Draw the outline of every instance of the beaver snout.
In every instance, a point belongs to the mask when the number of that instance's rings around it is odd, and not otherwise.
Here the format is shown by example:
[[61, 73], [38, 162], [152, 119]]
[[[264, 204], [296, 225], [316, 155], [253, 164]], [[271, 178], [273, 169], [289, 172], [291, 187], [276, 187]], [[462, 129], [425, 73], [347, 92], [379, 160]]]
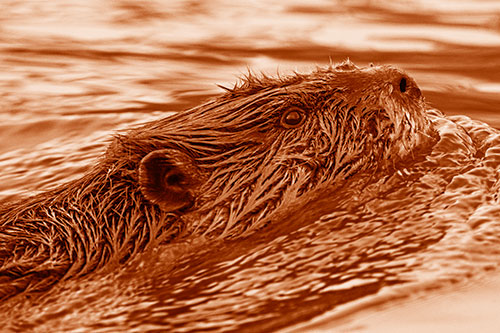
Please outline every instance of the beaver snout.
[[415, 82], [410, 78], [404, 74], [400, 74], [392, 83], [393, 87], [393, 91], [400, 92], [401, 94], [408, 95], [412, 98], [420, 99], [422, 96], [422, 94], [419, 88]]

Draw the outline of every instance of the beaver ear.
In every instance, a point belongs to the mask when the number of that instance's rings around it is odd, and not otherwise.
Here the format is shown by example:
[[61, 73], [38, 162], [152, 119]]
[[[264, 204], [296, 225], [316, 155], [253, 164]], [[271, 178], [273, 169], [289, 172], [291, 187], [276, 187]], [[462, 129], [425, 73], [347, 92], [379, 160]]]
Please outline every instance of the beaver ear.
[[170, 149], [152, 151], [141, 160], [139, 168], [139, 179], [140, 189], [146, 199], [155, 204], [159, 205], [162, 210], [169, 212], [192, 206], [194, 202], [194, 191], [198, 184], [196, 174], [196, 167], [193, 160], [178, 151]]

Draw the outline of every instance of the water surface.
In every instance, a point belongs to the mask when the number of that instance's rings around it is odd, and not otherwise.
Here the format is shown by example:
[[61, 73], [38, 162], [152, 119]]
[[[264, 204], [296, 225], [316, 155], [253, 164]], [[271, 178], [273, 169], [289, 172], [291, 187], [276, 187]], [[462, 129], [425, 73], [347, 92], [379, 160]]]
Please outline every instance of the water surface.
[[[280, 329], [312, 329], [321, 314], [321, 327], [330, 330], [341, 318], [360, 319], [366, 309], [382, 303], [389, 327], [397, 327], [398, 314], [391, 316], [388, 309], [399, 300], [449, 293], [462, 296], [462, 285], [482, 286], [481, 278], [495, 276], [500, 259], [498, 193], [498, 140], [500, 93], [500, 4], [493, 1], [381, 1], [260, 1], [236, 4], [232, 1], [49, 1], [3, 1], [0, 9], [0, 200], [11, 200], [49, 189], [80, 176], [100, 157], [114, 132], [194, 106], [222, 91], [216, 84], [230, 86], [249, 69], [270, 74], [305, 71], [349, 58], [358, 65], [391, 64], [401, 67], [417, 80], [430, 106], [450, 115], [464, 115], [487, 122], [490, 126], [463, 118], [434, 119], [445, 140], [431, 152], [424, 152], [419, 162], [410, 164], [395, 174], [381, 175], [367, 187], [361, 186], [369, 177], [362, 174], [339, 192], [329, 194], [305, 214], [246, 239], [208, 244], [197, 240], [180, 247], [160, 249], [123, 267], [116, 267], [84, 279], [62, 283], [40, 300], [13, 300], [0, 307], [2, 325], [13, 331], [90, 331], [94, 332], [139, 331], [264, 331]], [[468, 297], [459, 301], [481, 305], [482, 293], [464, 293]], [[499, 329], [492, 314], [484, 331]], [[442, 326], [451, 330], [460, 310]], [[361, 324], [375, 332], [377, 319]], [[499, 293], [498, 284], [490, 283], [491, 293]], [[319, 213], [319, 206], [332, 208], [328, 214]]]

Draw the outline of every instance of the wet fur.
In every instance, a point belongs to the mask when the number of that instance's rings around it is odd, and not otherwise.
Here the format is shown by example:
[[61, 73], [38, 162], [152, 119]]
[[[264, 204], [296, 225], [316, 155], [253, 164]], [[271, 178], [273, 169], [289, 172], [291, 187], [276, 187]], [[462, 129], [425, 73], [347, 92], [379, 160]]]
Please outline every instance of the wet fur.
[[[110, 262], [122, 263], [148, 247], [195, 234], [208, 237], [238, 237], [263, 227], [269, 220], [270, 215], [319, 186], [344, 180], [359, 171], [386, 168], [396, 160], [404, 158], [429, 137], [430, 125], [425, 113], [425, 103], [415, 82], [396, 68], [385, 66], [361, 69], [349, 62], [323, 69], [320, 68], [309, 74], [296, 74], [283, 78], [250, 75], [223, 95], [197, 107], [131, 130], [126, 135], [118, 135], [95, 167], [81, 179], [65, 184], [55, 190], [0, 207], [0, 299], [24, 292], [43, 290], [60, 280], [94, 271]], [[145, 166], [148, 154], [158, 151], [159, 157], [153, 156], [150, 163], [158, 163], [158, 171], [170, 164], [180, 171], [183, 181], [177, 187], [193, 200], [184, 205], [170, 204], [176, 198], [155, 181], [162, 181], [162, 173], [154, 174], [156, 164]], [[306, 116], [305, 122], [297, 128], [285, 128], [280, 120], [285, 111], [298, 107]], [[403, 93], [399, 86], [404, 77], [407, 89]]]

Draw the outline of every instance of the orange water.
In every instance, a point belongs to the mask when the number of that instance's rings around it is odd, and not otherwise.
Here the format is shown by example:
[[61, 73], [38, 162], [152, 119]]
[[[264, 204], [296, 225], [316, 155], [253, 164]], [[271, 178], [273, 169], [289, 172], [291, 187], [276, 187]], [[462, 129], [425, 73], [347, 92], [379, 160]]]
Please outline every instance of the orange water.
[[[409, 166], [406, 171], [382, 179], [364, 194], [343, 192], [324, 199], [323, 204], [332, 208], [332, 213], [315, 221], [314, 205], [302, 219], [284, 222], [287, 227], [242, 241], [199, 245], [197, 240], [180, 248], [160, 249], [154, 262], [146, 258], [126, 268], [116, 267], [104, 274], [79, 281], [70, 281], [55, 289], [41, 303], [11, 301], [0, 308], [0, 323], [12, 331], [145, 331], [233, 330], [264, 331], [287, 327], [298, 330], [312, 329], [315, 317], [323, 314], [321, 327], [334, 330], [340, 318], [360, 318], [365, 308], [384, 303], [383, 314], [399, 299], [462, 292], [460, 285], [495, 275], [500, 258], [500, 213], [496, 210], [499, 174], [495, 139], [485, 143], [484, 133], [494, 138], [500, 125], [500, 4], [493, 1], [368, 1], [258, 1], [236, 4], [232, 1], [37, 1], [2, 1], [0, 8], [0, 198], [6, 200], [42, 191], [82, 175], [104, 149], [113, 132], [193, 106], [221, 91], [215, 84], [230, 86], [249, 68], [271, 74], [304, 71], [349, 57], [355, 64], [386, 63], [401, 67], [417, 80], [429, 104], [449, 115], [463, 114], [490, 124], [493, 128], [464, 119], [436, 120], [436, 126], [453, 138], [451, 148], [436, 149], [427, 164]], [[481, 293], [469, 293], [465, 301], [481, 301]], [[478, 156], [475, 152], [491, 148], [489, 157]], [[496, 318], [490, 316], [491, 325], [486, 326], [494, 331]], [[418, 175], [418, 181], [409, 182], [408, 174]], [[464, 135], [475, 140], [466, 143]], [[348, 194], [357, 200], [344, 200]], [[500, 290], [490, 286], [492, 294]], [[386, 322], [391, 328], [391, 315]]]

